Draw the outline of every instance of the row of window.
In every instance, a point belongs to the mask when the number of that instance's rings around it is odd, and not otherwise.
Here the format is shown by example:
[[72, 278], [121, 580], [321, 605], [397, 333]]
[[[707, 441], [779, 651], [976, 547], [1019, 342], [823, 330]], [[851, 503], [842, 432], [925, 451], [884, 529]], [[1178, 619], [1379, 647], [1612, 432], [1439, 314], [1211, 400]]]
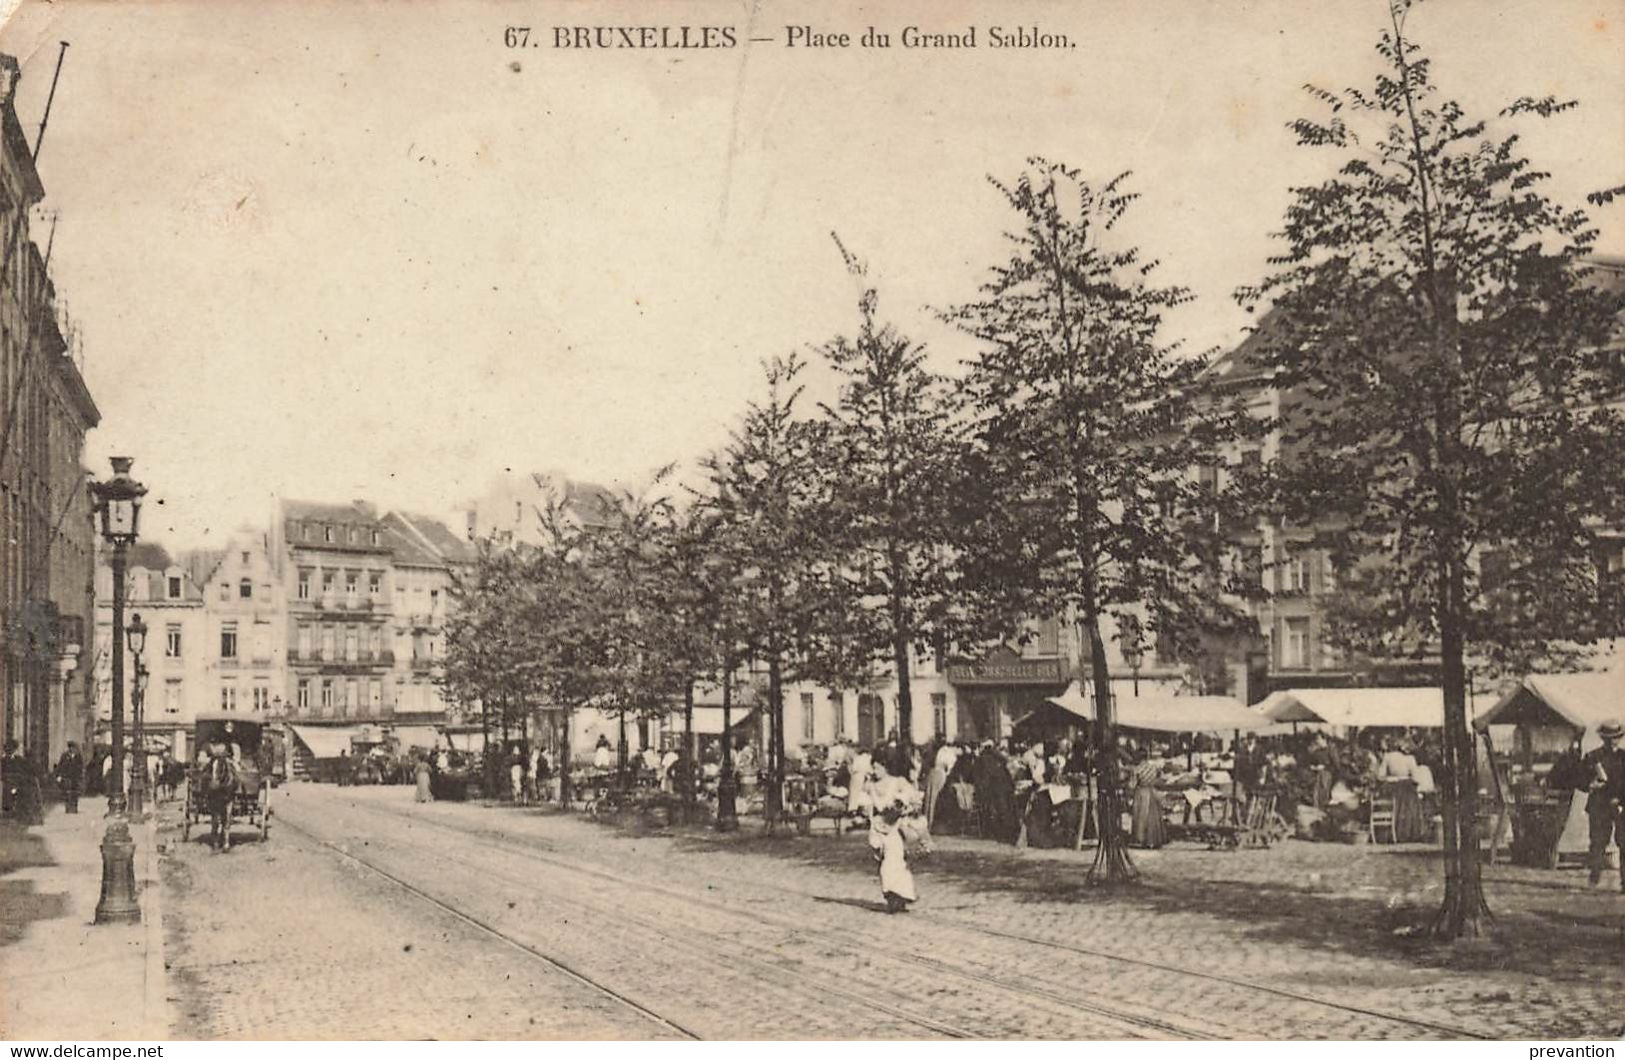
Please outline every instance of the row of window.
[[[858, 694], [858, 710], [861, 725], [864, 718], [872, 718], [874, 727], [878, 730], [882, 729], [884, 706], [880, 696], [870, 693]], [[803, 741], [812, 742], [815, 738], [815, 694], [803, 691], [800, 696], [802, 735]], [[930, 700], [934, 733], [939, 736], [947, 736], [948, 702], [946, 693], [930, 693]], [[833, 740], [846, 738], [845, 695], [840, 692], [831, 692], [828, 696], [834, 723]]]
[[[376, 658], [384, 652], [384, 625], [322, 624], [300, 623], [297, 628], [296, 648], [299, 659], [312, 659], [356, 661], [365, 656]], [[397, 633], [394, 640], [396, 657], [427, 660], [436, 658], [441, 650], [436, 637]]]
[[[239, 634], [237, 622], [226, 622], [221, 626], [219, 643], [220, 659], [239, 659]], [[181, 658], [184, 650], [183, 626], [177, 623], [166, 625], [164, 648], [165, 658]], [[269, 628], [255, 630], [252, 643], [253, 659], [260, 661], [271, 659]]]
[[358, 545], [366, 543], [377, 547], [381, 542], [381, 531], [375, 527], [364, 527], [353, 525], [323, 524], [308, 522], [295, 525], [297, 529], [296, 538], [304, 542], [313, 542], [320, 541], [327, 544], [343, 544]]
[[[377, 711], [383, 706], [384, 683], [378, 679], [301, 678], [297, 681], [295, 691], [295, 708], [300, 713], [310, 713], [314, 707], [323, 713], [342, 713], [365, 707]], [[408, 686], [403, 678], [397, 678], [394, 704], [397, 709], [424, 711], [434, 709], [435, 688], [419, 681]]]
[[[272, 706], [271, 688], [266, 680], [261, 679], [246, 687], [242, 704], [254, 712], [269, 712]], [[180, 715], [184, 709], [184, 684], [181, 678], [170, 678], [165, 681], [163, 708], [165, 715]], [[218, 705], [221, 711], [238, 711], [240, 684], [233, 678], [224, 678], [220, 683]]]
[[366, 574], [366, 590], [369, 599], [376, 601], [381, 597], [383, 572], [379, 571], [342, 570], [311, 568], [299, 568], [297, 585], [297, 599], [307, 601], [313, 599], [314, 587], [319, 578], [322, 601], [330, 601], [337, 597], [340, 576], [342, 575], [345, 599], [352, 605], [359, 601], [362, 574]]

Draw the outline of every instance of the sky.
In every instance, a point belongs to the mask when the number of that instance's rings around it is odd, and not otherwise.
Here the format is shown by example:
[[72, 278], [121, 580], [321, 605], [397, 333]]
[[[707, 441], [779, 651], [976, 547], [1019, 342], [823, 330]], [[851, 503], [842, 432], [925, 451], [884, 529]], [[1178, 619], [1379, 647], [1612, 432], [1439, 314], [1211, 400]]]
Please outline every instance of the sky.
[[[760, 359], [812, 347], [856, 325], [856, 294], [830, 233], [868, 262], [886, 315], [948, 367], [975, 352], [935, 311], [974, 298], [1010, 218], [986, 176], [1015, 177], [1030, 154], [1064, 161], [1101, 180], [1130, 169], [1141, 198], [1126, 231], [1197, 299], [1169, 319], [1169, 333], [1194, 350], [1234, 343], [1250, 320], [1231, 295], [1262, 276], [1291, 186], [1323, 180], [1338, 157], [1294, 146], [1288, 120], [1319, 113], [1302, 86], [1370, 86], [1385, 9], [1380, 0], [1167, 0], [1081, 3], [842, 3], [350, 2], [211, 0], [13, 0], [0, 45], [24, 64], [17, 109], [32, 137], [43, 109], [60, 40], [71, 41], [39, 163], [47, 197], [33, 220], [41, 244], [54, 217], [53, 277], [81, 335], [86, 377], [104, 418], [86, 442], [86, 466], [105, 475], [108, 455], [128, 454], [150, 491], [144, 534], [175, 547], [211, 546], [246, 521], [266, 525], [273, 495], [450, 514], [505, 470], [559, 469], [586, 480], [635, 483], [664, 463], [693, 461], [717, 446], [761, 386]], [[1525, 128], [1525, 146], [1566, 203], [1625, 181], [1625, 0], [1426, 0], [1410, 19], [1446, 94], [1487, 115], [1522, 95], [1580, 98], [1581, 109]], [[732, 26], [741, 46], [714, 50], [562, 50], [548, 47], [558, 26]], [[868, 25], [892, 34], [893, 48], [786, 48], [789, 25], [859, 36]], [[906, 25], [944, 33], [977, 26], [980, 48], [949, 51], [898, 47]], [[989, 49], [991, 25], [1066, 35], [1072, 48]], [[1625, 254], [1625, 202], [1592, 211], [1606, 253]], [[506, 48], [508, 25], [528, 25], [539, 48]]]

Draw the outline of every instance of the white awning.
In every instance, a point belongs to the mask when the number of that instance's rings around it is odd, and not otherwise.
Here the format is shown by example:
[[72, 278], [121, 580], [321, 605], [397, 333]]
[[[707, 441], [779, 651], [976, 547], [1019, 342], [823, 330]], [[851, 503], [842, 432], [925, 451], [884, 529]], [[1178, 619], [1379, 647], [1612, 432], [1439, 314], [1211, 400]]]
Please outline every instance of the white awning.
[[[699, 735], [718, 736], [723, 733], [723, 711], [720, 706], [696, 705], [693, 709], [693, 732]], [[667, 732], [682, 734], [685, 730], [685, 720], [683, 710], [679, 707], [671, 712], [666, 719]], [[754, 708], [736, 705], [730, 710], [730, 720], [733, 727], [737, 729], [753, 716]]]
[[329, 727], [302, 725], [289, 725], [295, 735], [311, 752], [316, 758], [337, 758], [341, 753], [348, 754], [352, 749], [352, 739], [361, 733], [360, 727], [350, 726]]
[[1337, 726], [1396, 728], [1420, 727], [1437, 728], [1443, 726], [1443, 697], [1440, 688], [1369, 687], [1365, 688], [1289, 689], [1274, 692], [1256, 708], [1269, 720], [1275, 722], [1322, 722]]
[[[1115, 724], [1122, 727], [1169, 732], [1216, 732], [1257, 729], [1267, 723], [1267, 719], [1228, 696], [1180, 696], [1160, 694], [1148, 696], [1117, 696]], [[1048, 701], [1087, 721], [1095, 717], [1093, 699], [1085, 696], [1078, 682], [1073, 682], [1063, 694]]]
[[1587, 747], [1598, 745], [1595, 730], [1602, 722], [1618, 719], [1625, 711], [1625, 669], [1605, 672], [1587, 672], [1551, 675], [1530, 675], [1511, 688], [1474, 723], [1481, 728], [1493, 725], [1565, 725], [1585, 735]]
[[429, 726], [403, 726], [392, 728], [392, 735], [402, 750], [415, 747], [427, 750], [444, 746], [445, 742], [437, 729]]

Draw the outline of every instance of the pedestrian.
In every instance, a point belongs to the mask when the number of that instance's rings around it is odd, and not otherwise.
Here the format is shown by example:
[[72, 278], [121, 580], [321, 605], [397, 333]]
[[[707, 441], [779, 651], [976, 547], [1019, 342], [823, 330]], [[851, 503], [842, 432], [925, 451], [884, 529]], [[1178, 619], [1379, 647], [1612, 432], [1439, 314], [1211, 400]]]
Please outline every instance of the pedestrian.
[[85, 764], [75, 741], [69, 741], [65, 750], [59, 759], [55, 771], [56, 779], [63, 796], [65, 812], [69, 814], [77, 814], [79, 797], [81, 792], [85, 773]]
[[901, 820], [907, 811], [895, 803], [880, 809], [870, 817], [869, 843], [877, 864], [880, 885], [888, 913], [893, 914], [905, 911], [918, 897], [913, 876], [907, 862], [906, 844], [902, 833]]
[[433, 801], [431, 789], [431, 772], [429, 760], [426, 755], [419, 755], [416, 760], [415, 768], [416, 802], [423, 803]]
[[608, 771], [611, 765], [613, 754], [613, 750], [606, 734], [600, 734], [594, 749], [593, 763], [596, 770], [603, 771]]
[[1619, 746], [1625, 727], [1619, 719], [1610, 719], [1597, 727], [1603, 745], [1587, 754], [1582, 761], [1586, 774], [1589, 791], [1586, 809], [1589, 820], [1589, 882], [1593, 887], [1599, 884], [1606, 865], [1607, 848], [1612, 840], [1621, 851], [1620, 887], [1625, 894], [1625, 751]]
[[525, 761], [517, 745], [510, 751], [509, 764], [509, 773], [511, 785], [511, 797], [514, 805], [524, 805], [524, 791]]
[[337, 764], [337, 782], [339, 786], [348, 786], [351, 782], [350, 770], [351, 760], [347, 749], [341, 748]]
[[990, 741], [985, 741], [974, 765], [974, 787], [980, 834], [1007, 843], [1016, 843], [1021, 826], [1016, 811], [1014, 781], [1005, 758]]

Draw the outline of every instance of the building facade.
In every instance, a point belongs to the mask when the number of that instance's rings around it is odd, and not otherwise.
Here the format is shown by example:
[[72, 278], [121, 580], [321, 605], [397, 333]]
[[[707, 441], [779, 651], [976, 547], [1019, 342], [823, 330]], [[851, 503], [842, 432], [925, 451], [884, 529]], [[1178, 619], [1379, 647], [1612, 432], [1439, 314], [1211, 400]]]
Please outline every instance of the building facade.
[[[188, 732], [195, 714], [211, 709], [209, 624], [201, 582], [207, 572], [198, 570], [198, 556], [173, 557], [159, 544], [139, 541], [126, 556], [126, 624], [138, 614], [149, 630], [141, 661], [149, 672], [143, 702], [144, 731], [176, 745], [177, 734]], [[97, 730], [104, 735], [110, 731], [112, 708], [112, 571], [108, 547], [101, 546], [96, 574], [96, 610], [93, 669]], [[133, 724], [136, 659], [132, 652], [124, 652], [126, 721]]]
[[391, 550], [393, 597], [391, 623], [394, 664], [393, 689], [386, 692], [393, 716], [404, 721], [432, 722], [456, 718], [458, 706], [448, 701], [437, 681], [441, 673], [445, 647], [444, 629], [452, 604], [454, 570], [473, 561], [475, 551], [467, 541], [458, 538], [442, 523], [425, 515], [393, 511], [384, 516], [385, 538]]
[[336, 505], [284, 500], [276, 517], [271, 545], [280, 563], [285, 608], [282, 635], [287, 658], [286, 697], [281, 715], [289, 720], [328, 720], [377, 719], [386, 716], [385, 689], [393, 686], [396, 671], [390, 589], [392, 556], [384, 525], [373, 505], [364, 501]]
[[70, 334], [42, 255], [29, 232], [29, 212], [45, 192], [14, 105], [19, 72], [15, 59], [0, 55], [0, 692], [5, 740], [19, 740], [28, 755], [41, 764], [58, 756], [69, 739], [84, 740], [93, 719], [94, 677], [86, 644], [94, 623], [93, 587], [95, 544], [83, 458], [84, 436], [100, 419], [65, 333]]

